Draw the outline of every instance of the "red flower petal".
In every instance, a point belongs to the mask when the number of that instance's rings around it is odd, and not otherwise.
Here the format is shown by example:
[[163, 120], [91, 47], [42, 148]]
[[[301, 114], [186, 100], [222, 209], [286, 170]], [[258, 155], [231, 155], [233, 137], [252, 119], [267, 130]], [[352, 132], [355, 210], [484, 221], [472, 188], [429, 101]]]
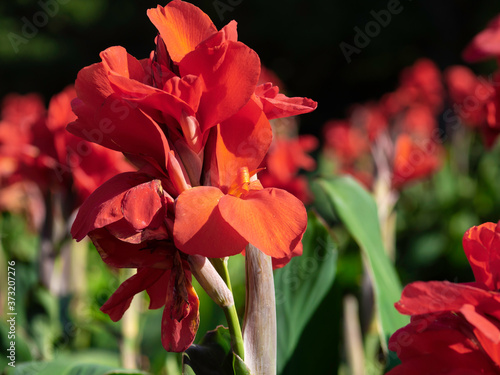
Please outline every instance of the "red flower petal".
[[299, 256], [301, 256], [303, 252], [303, 248], [302, 241], [299, 241], [296, 246], [294, 250], [286, 257], [282, 258], [272, 258], [272, 261], [273, 269], [283, 268], [287, 263], [288, 264], [292, 257]]
[[288, 97], [283, 94], [279, 93], [279, 89], [271, 83], [267, 83], [256, 86], [255, 93], [259, 98], [262, 103], [264, 112], [269, 120], [274, 119], [298, 115], [310, 112], [317, 108], [317, 102], [307, 98], [297, 97]]
[[147, 290], [148, 296], [149, 294], [150, 300], [149, 309], [157, 309], [164, 306], [167, 298], [167, 293], [172, 292], [167, 288], [171, 275], [171, 271], [167, 270], [158, 280], [158, 281], [151, 285]]
[[179, 63], [185, 55], [194, 50], [197, 45], [218, 31], [207, 15], [197, 7], [189, 3], [177, 0], [173, 0], [166, 7], [157, 6], [157, 8], [149, 9], [147, 12], [148, 17], [158, 30], [162, 38], [165, 43], [170, 56], [175, 63]]
[[106, 49], [100, 53], [100, 55], [104, 69], [108, 72], [114, 73], [114, 74], [142, 82], [147, 78], [147, 76], [142, 65], [139, 60], [127, 53], [127, 51], [122, 46], [115, 46]]
[[243, 167], [247, 167], [250, 172], [257, 169], [262, 161], [272, 141], [272, 129], [270, 124], [266, 117], [255, 101], [251, 100], [237, 114], [220, 124], [218, 131], [216, 145], [216, 159], [218, 170], [218, 184], [221, 188], [226, 187], [230, 187], [239, 171]]
[[190, 114], [194, 114], [197, 110], [202, 93], [203, 79], [190, 75], [180, 78], [175, 76], [166, 81], [163, 90], [155, 88], [125, 77], [116, 75], [109, 75], [110, 85], [121, 98], [131, 102], [138, 106], [149, 115], [160, 122], [164, 122], [164, 118], [160, 114], [167, 117], [172, 116], [179, 122], [183, 111]]
[[135, 244], [119, 240], [105, 228], [90, 231], [89, 236], [99, 253], [102, 259], [107, 265], [117, 268], [129, 268], [150, 267], [167, 269], [172, 267], [171, 254], [175, 249], [173, 243], [165, 241], [160, 241], [158, 246], [153, 249], [149, 249], [145, 243], [141, 243]]
[[497, 16], [489, 22], [485, 30], [476, 35], [463, 52], [462, 56], [464, 60], [470, 63], [483, 60], [487, 58], [498, 57], [500, 56], [500, 16]]
[[497, 230], [497, 224], [493, 223], [486, 223], [481, 225], [470, 228], [465, 234], [463, 238], [463, 247], [474, 274], [476, 282], [481, 284], [489, 290], [495, 291], [500, 290], [500, 234]]
[[249, 242], [266, 254], [276, 258], [289, 258], [300, 241], [307, 225], [307, 216], [305, 208], [302, 202], [288, 192], [278, 189], [269, 188], [257, 191], [251, 191], [242, 198], [226, 195], [220, 198], [219, 207], [222, 217], [226, 221], [243, 237]]
[[108, 81], [108, 73], [105, 69], [102, 63], [96, 63], [81, 69], [78, 73], [75, 83], [75, 87], [78, 98], [86, 104], [94, 108], [98, 108], [113, 91]]
[[209, 257], [216, 257], [220, 258], [241, 253], [248, 242], [239, 235], [222, 217], [217, 206], [221, 198], [225, 195], [216, 187], [203, 186], [186, 190], [177, 198], [173, 233], [176, 246], [182, 251], [188, 254], [197, 254]]
[[492, 303], [500, 307], [500, 295], [496, 297], [490, 292], [470, 286], [461, 284], [456, 284], [445, 281], [442, 282], [434, 281], [428, 282], [414, 282], [406, 286], [403, 291], [400, 301], [396, 305], [397, 310], [403, 314], [410, 315], [429, 314], [427, 313], [450, 311], [459, 311], [463, 305], [469, 304], [475, 306], [481, 303]]
[[191, 74], [198, 76], [202, 76], [205, 83], [205, 91], [202, 97], [197, 117], [203, 132], [232, 116], [248, 102], [254, 91], [260, 72], [260, 59], [254, 51], [240, 42], [227, 41], [219, 46], [212, 48], [201, 46], [185, 56], [179, 64], [180, 76]]
[[199, 301], [196, 292], [189, 282], [187, 286], [188, 300], [183, 302], [182, 310], [183, 314], [182, 318], [176, 316], [174, 310], [178, 307], [173, 304], [178, 302], [176, 296], [178, 292], [176, 289], [169, 285], [169, 290], [162, 318], [161, 337], [163, 347], [170, 352], [183, 352], [193, 343], [199, 324]]
[[143, 229], [149, 226], [155, 216], [162, 206], [162, 202], [160, 198], [161, 182], [158, 180], [152, 180], [136, 186], [127, 191], [122, 200], [122, 210], [124, 218], [137, 230]]
[[72, 235], [78, 242], [82, 239], [92, 230], [103, 227], [119, 220], [123, 217], [121, 206], [122, 200], [126, 192], [133, 187], [145, 182], [151, 180], [151, 176], [135, 172], [127, 172], [115, 176], [102, 185], [84, 202], [80, 208], [71, 230]]
[[157, 281], [166, 271], [161, 269], [147, 268], [143, 268], [138, 270], [137, 274], [134, 275], [121, 284], [120, 286], [100, 309], [102, 311], [110, 316], [111, 320], [115, 321], [115, 322], [121, 319], [123, 315], [130, 305], [135, 294], [139, 293], [149, 287]]
[[105, 101], [93, 118], [89, 116], [91, 112], [86, 109], [81, 109], [81, 103], [75, 101], [78, 120], [68, 125], [67, 130], [82, 138], [110, 149], [139, 156], [148, 156], [154, 158], [162, 167], [166, 167], [166, 159], [169, 149], [168, 143], [163, 132], [157, 123], [139, 109], [133, 108], [131, 104], [115, 95], [111, 95]]

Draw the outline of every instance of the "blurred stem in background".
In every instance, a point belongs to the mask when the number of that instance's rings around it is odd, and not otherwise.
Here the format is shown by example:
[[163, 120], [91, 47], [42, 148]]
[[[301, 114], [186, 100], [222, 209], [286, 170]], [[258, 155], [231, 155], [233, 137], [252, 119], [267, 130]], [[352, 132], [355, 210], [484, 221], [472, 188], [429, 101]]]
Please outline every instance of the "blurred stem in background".
[[54, 219], [52, 210], [53, 204], [52, 193], [48, 190], [44, 196], [45, 212], [45, 218], [41, 229], [40, 238], [39, 263], [39, 278], [41, 283], [50, 291], [52, 291], [51, 286], [51, 279], [53, 274], [54, 268], [55, 256], [53, 240], [53, 223]]
[[343, 300], [344, 326], [344, 339], [348, 365], [351, 371], [351, 375], [365, 375], [365, 363], [364, 359], [365, 355], [363, 347], [363, 340], [359, 318], [359, 309], [358, 302], [355, 296], [351, 295], [346, 295]]
[[[127, 369], [136, 369], [140, 361], [140, 342], [141, 336], [139, 333], [139, 324], [141, 304], [142, 292], [141, 294], [134, 296], [129, 308], [125, 312], [122, 319], [121, 332], [122, 330], [121, 359], [123, 367]], [[136, 269], [128, 268], [120, 269], [120, 283], [122, 283], [129, 278], [136, 274]]]

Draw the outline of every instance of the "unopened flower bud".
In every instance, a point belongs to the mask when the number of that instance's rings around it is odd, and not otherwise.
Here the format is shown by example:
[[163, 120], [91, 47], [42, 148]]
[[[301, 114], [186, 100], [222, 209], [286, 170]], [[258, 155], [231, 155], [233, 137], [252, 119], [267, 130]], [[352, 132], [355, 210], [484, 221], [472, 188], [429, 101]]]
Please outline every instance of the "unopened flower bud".
[[210, 261], [205, 257], [198, 255], [189, 255], [188, 260], [191, 267], [191, 272], [205, 291], [216, 304], [222, 307], [227, 307], [233, 305], [234, 303], [233, 295], [223, 280]]

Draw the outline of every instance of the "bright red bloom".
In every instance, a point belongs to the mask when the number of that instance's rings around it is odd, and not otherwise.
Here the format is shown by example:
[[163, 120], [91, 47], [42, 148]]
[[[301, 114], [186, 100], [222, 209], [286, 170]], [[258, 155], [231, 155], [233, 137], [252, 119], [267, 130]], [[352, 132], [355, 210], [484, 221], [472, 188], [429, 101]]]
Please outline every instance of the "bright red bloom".
[[392, 184], [395, 189], [399, 189], [410, 182], [428, 176], [437, 170], [441, 165], [441, 159], [440, 155], [441, 149], [439, 145], [429, 140], [420, 142], [415, 141], [407, 134], [403, 133], [396, 140], [392, 170]]
[[438, 126], [437, 121], [434, 115], [427, 106], [417, 105], [407, 108], [407, 110], [402, 117], [400, 127], [401, 127], [400, 132], [411, 135], [415, 139], [423, 140], [432, 138], [434, 136], [434, 132]]
[[475, 127], [479, 127], [488, 122], [488, 103], [490, 103], [494, 95], [494, 88], [486, 79], [478, 77], [468, 68], [464, 66], [451, 66], [445, 72], [445, 77], [449, 92], [450, 97], [455, 104], [455, 111], [460, 117], [463, 122], [467, 125]]
[[352, 110], [351, 121], [356, 124], [361, 124], [361, 127], [368, 133], [368, 137], [371, 142], [375, 141], [379, 135], [383, 132], [388, 129], [389, 121], [380, 105], [373, 103], [368, 103], [363, 105], [355, 105]]
[[[216, 136], [211, 171], [211, 186], [194, 187], [183, 192], [176, 200], [176, 216], [174, 224], [174, 236], [177, 247], [182, 251], [189, 254], [198, 254], [210, 257], [222, 257], [241, 253], [249, 242], [268, 255], [278, 259], [288, 259], [293, 255], [299, 255], [302, 249], [300, 241], [305, 230], [307, 220], [304, 206], [297, 198], [283, 190], [271, 188], [263, 189], [259, 182], [250, 180], [263, 159], [271, 141], [272, 133], [267, 119], [256, 104], [251, 103], [243, 110], [244, 117], [235, 117], [233, 127], [226, 123], [220, 125]], [[240, 146], [246, 144], [250, 147], [251, 153]]]
[[348, 121], [336, 120], [330, 120], [324, 126], [324, 132], [325, 146], [329, 152], [332, 152], [343, 164], [350, 164], [363, 154], [369, 151], [369, 144], [368, 139], [362, 131], [354, 126]]
[[[500, 230], [498, 224], [488, 223], [472, 228], [465, 233], [463, 241], [465, 252], [474, 271], [476, 282], [465, 284], [455, 284], [447, 282], [416, 282], [405, 287], [400, 301], [395, 306], [403, 314], [412, 315], [412, 323], [394, 334], [391, 339], [390, 348], [396, 351], [403, 363], [389, 374], [398, 374], [415, 363], [422, 362], [420, 366], [428, 366], [432, 371], [427, 373], [453, 373], [452, 369], [458, 370], [475, 365], [476, 370], [489, 370], [493, 374], [500, 374], [500, 295], [499, 288], [500, 274], [498, 266], [499, 258]], [[428, 361], [438, 352], [442, 353], [441, 361]], [[407, 345], [403, 345], [402, 332], [408, 332], [406, 339]], [[441, 372], [446, 368], [450, 372]], [[458, 354], [463, 354], [462, 360]], [[407, 340], [410, 336], [412, 341]]]
[[492, 83], [482, 77], [477, 77], [469, 68], [462, 66], [452, 66], [445, 71], [445, 76], [447, 83], [451, 100], [454, 102], [454, 112], [460, 119], [464, 123], [469, 126], [479, 128], [485, 144], [488, 148], [492, 147], [500, 133], [500, 128], [496, 111], [498, 101], [498, 93]]
[[443, 98], [444, 90], [441, 77], [441, 73], [435, 63], [428, 59], [419, 59], [410, 67], [403, 70], [400, 77], [400, 85], [396, 91], [386, 95], [382, 101], [384, 107], [387, 115], [392, 116], [408, 107], [418, 104], [426, 106], [436, 115], [441, 109], [443, 104]]
[[[174, 0], [166, 6], [148, 10], [148, 16], [159, 32], [155, 50], [149, 59], [137, 60], [120, 47], [111, 47], [101, 53], [102, 62], [86, 67], [79, 72], [75, 86], [78, 98], [71, 103], [77, 118], [67, 129], [79, 137], [123, 153], [138, 167], [140, 171], [120, 174], [102, 185], [84, 202], [72, 227], [72, 234], [78, 240], [88, 235], [97, 247], [104, 261], [114, 267], [138, 267], [138, 274], [120, 288], [115, 301], [102, 307], [114, 319], [119, 319], [128, 306], [130, 296], [145, 288], [153, 299], [150, 308], [159, 308], [167, 295], [162, 323], [162, 342], [166, 350], [182, 351], [193, 342], [198, 322], [198, 300], [191, 287], [191, 274], [186, 260], [189, 254], [220, 257], [237, 254], [250, 242], [283, 264], [303, 250], [300, 242], [307, 220], [303, 204], [289, 193], [273, 188], [263, 189], [258, 181], [250, 181], [272, 143], [272, 130], [268, 120], [313, 111], [317, 103], [305, 98], [287, 98], [270, 83], [257, 85], [261, 64], [256, 53], [237, 39], [236, 22], [232, 21], [218, 32], [206, 14], [192, 4]], [[161, 299], [153, 296], [161, 291]]]
[[397, 353], [402, 363], [387, 373], [387, 375], [440, 375], [444, 374], [451, 375], [468, 375], [499, 374], [500, 370], [482, 349], [475, 338], [470, 326], [464, 319], [452, 313], [411, 316], [411, 323], [395, 332], [391, 337], [389, 343], [389, 349]]
[[462, 56], [464, 60], [471, 63], [480, 61], [489, 58], [500, 58], [500, 14], [490, 21], [485, 29], [475, 36], [471, 42], [467, 46], [463, 52]]

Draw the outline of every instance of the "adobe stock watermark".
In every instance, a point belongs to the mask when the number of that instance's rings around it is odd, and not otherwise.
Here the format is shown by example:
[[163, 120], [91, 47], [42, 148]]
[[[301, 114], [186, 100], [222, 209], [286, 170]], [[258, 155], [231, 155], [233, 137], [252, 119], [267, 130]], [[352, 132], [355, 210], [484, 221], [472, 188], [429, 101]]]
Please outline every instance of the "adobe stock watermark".
[[12, 367], [16, 367], [16, 318], [17, 314], [16, 309], [16, 276], [15, 261], [8, 261], [7, 274], [8, 289], [7, 296], [7, 303], [8, 307], [7, 310], [7, 324], [9, 328], [7, 334], [7, 343], [9, 346], [7, 352], [8, 366]]
[[242, 0], [214, 0], [212, 4], [219, 17], [220, 21], [224, 21], [224, 14], [227, 12], [232, 12], [235, 8], [235, 7], [239, 5], [244, 1]]
[[40, 8], [40, 10], [34, 13], [30, 18], [23, 16], [21, 19], [22, 24], [21, 31], [22, 35], [12, 32], [7, 33], [7, 37], [15, 53], [18, 53], [21, 45], [26, 44], [38, 34], [39, 30], [47, 25], [50, 19], [54, 17], [59, 13], [60, 5], [66, 4], [71, 0], [39, 0], [37, 3]]
[[[404, 8], [400, 0], [389, 0], [385, 9], [377, 11], [372, 9], [370, 12], [372, 19], [366, 23], [363, 29], [358, 26], [353, 27], [355, 34], [353, 38], [353, 44], [342, 41], [339, 46], [347, 62], [350, 63], [352, 60], [351, 56], [354, 54], [360, 54], [364, 48], [365, 48], [369, 45], [373, 38], [377, 37], [383, 29], [389, 25], [393, 16], [401, 13]], [[413, 0], [405, 0], [410, 2]]]

